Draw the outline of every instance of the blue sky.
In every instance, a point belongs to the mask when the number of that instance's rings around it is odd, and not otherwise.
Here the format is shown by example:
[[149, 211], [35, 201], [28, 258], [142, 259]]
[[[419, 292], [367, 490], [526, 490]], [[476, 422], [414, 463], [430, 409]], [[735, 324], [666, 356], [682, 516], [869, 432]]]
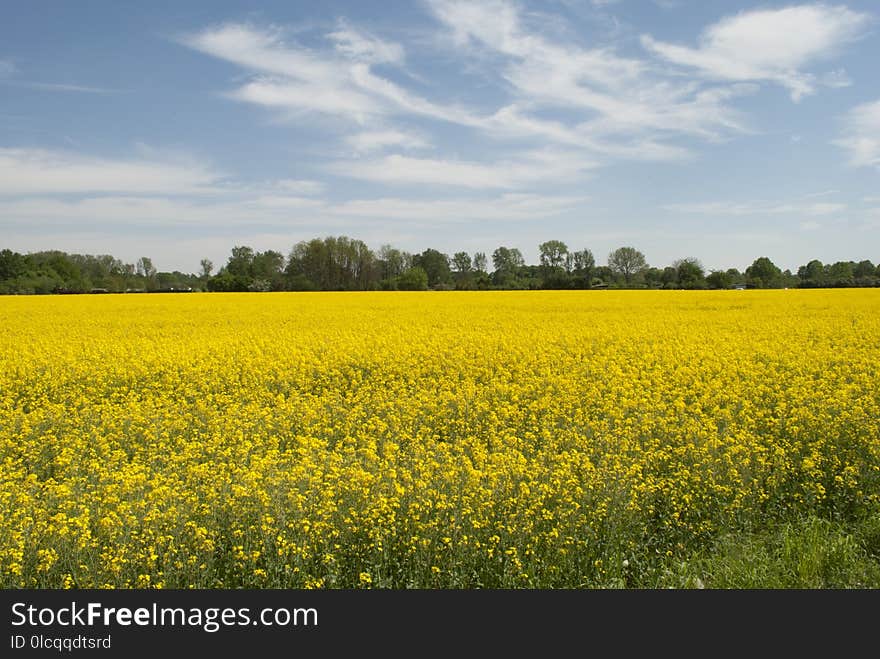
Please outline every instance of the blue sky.
[[234, 244], [288, 252], [298, 240], [344, 234], [377, 248], [386, 243], [408, 251], [487, 252], [502, 245], [519, 248], [528, 262], [537, 262], [539, 242], [557, 238], [573, 249], [590, 248], [601, 265], [613, 248], [632, 244], [659, 268], [683, 257], [698, 257], [707, 269], [744, 268], [760, 255], [793, 270], [810, 260], [880, 260], [880, 5], [866, 0], [837, 4], [676, 0], [563, 0], [539, 2], [432, 0], [408, 2], [72, 2], [31, 0], [4, 6], [0, 34], [0, 246], [23, 252], [50, 249], [117, 256], [128, 262], [149, 255], [159, 269], [195, 272], [202, 257], [222, 265]]

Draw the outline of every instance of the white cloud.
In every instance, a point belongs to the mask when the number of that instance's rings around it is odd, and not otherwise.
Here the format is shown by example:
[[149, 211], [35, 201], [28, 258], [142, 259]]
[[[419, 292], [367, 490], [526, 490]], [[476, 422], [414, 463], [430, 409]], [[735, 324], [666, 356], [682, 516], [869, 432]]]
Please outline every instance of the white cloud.
[[312, 210], [325, 208], [325, 204], [323, 201], [311, 198], [288, 195], [267, 195], [256, 198], [246, 203], [260, 207], [275, 209], [307, 209]]
[[836, 213], [846, 210], [848, 206], [842, 203], [817, 202], [811, 203], [794, 202], [790, 203], [745, 202], [716, 201], [709, 202], [670, 204], [661, 207], [670, 212], [724, 216], [793, 215], [823, 216]]
[[273, 186], [288, 193], [304, 195], [315, 195], [323, 193], [326, 189], [326, 184], [320, 181], [308, 180], [283, 179], [272, 182]]
[[357, 217], [381, 218], [399, 220], [414, 220], [444, 222], [526, 220], [557, 215], [577, 207], [586, 201], [588, 197], [539, 195], [535, 194], [506, 193], [497, 197], [483, 198], [464, 198], [419, 200], [395, 198], [385, 198], [349, 201], [336, 206], [331, 210], [334, 214]]
[[414, 158], [397, 154], [390, 155], [380, 159], [333, 163], [328, 169], [335, 174], [380, 183], [407, 184], [426, 184], [464, 187], [477, 189], [513, 188], [532, 183], [571, 181], [583, 176], [585, 171], [597, 165], [584, 159], [580, 154], [548, 150], [531, 152], [514, 159], [488, 163], [468, 161]]
[[7, 83], [16, 86], [43, 91], [58, 92], [93, 93], [100, 94], [113, 93], [110, 89], [98, 87], [73, 84], [33, 82], [25, 81], [16, 81]]
[[853, 166], [880, 166], [880, 100], [862, 104], [849, 111], [845, 117], [843, 136], [832, 143], [843, 148], [849, 152], [850, 162]]
[[431, 144], [422, 136], [412, 133], [391, 129], [386, 130], [364, 131], [347, 137], [346, 141], [358, 154], [383, 149], [387, 147], [398, 147], [410, 149], [427, 148]]
[[371, 116], [382, 113], [382, 108], [375, 100], [360, 92], [329, 83], [334, 82], [326, 79], [313, 82], [304, 82], [261, 78], [247, 83], [230, 94], [231, 98], [266, 107], [296, 112], [312, 112], [345, 116], [363, 125]]
[[16, 227], [111, 227], [122, 235], [158, 227], [210, 227], [218, 231], [256, 227], [294, 228], [336, 226], [356, 236], [363, 221], [393, 222], [397, 224], [424, 223], [436, 226], [467, 221], [525, 221], [559, 215], [583, 204], [588, 198], [577, 196], [506, 193], [500, 195], [480, 197], [426, 198], [411, 199], [395, 197], [350, 200], [331, 204], [325, 200], [288, 196], [262, 196], [239, 198], [217, 197], [199, 201], [190, 199], [116, 195], [73, 200], [44, 197], [32, 197], [14, 200], [0, 200], [0, 212], [10, 232]]
[[831, 88], [843, 88], [851, 86], [854, 83], [845, 70], [841, 69], [838, 69], [833, 71], [826, 73], [820, 78], [820, 82], [824, 85]]
[[400, 44], [386, 41], [341, 22], [339, 29], [327, 35], [335, 43], [336, 50], [347, 58], [372, 64], [387, 63], [402, 64], [405, 57], [404, 49]]
[[[869, 15], [853, 11], [844, 6], [828, 6], [821, 3], [780, 8], [746, 11], [723, 19], [707, 28], [700, 37], [699, 46], [695, 48], [659, 41], [648, 35], [642, 35], [641, 42], [647, 50], [672, 63], [697, 69], [703, 76], [716, 80], [775, 82], [787, 88], [795, 101], [815, 91], [816, 80], [813, 74], [803, 71], [804, 67], [818, 60], [832, 56], [844, 45], [862, 36], [869, 21]], [[825, 78], [825, 84], [838, 85], [844, 80], [838, 71]]]
[[405, 53], [399, 44], [382, 40], [345, 25], [325, 36], [336, 45], [333, 52], [314, 51], [284, 41], [279, 28], [265, 29], [239, 24], [224, 24], [183, 38], [182, 43], [198, 51], [230, 62], [255, 73], [256, 77], [229, 94], [233, 98], [258, 105], [294, 113], [312, 112], [348, 118], [360, 124], [379, 118], [401, 113], [421, 115], [442, 120], [468, 124], [479, 123], [466, 111], [455, 107], [446, 108], [410, 93], [399, 85], [372, 72], [371, 64], [401, 64]]
[[[570, 142], [572, 133], [585, 148], [591, 148], [589, 141], [601, 136], [609, 137], [657, 135], [649, 141], [656, 145], [660, 136], [685, 134], [714, 139], [731, 132], [742, 132], [746, 128], [740, 116], [725, 105], [732, 97], [754, 92], [754, 88], [743, 86], [706, 89], [695, 83], [673, 78], [662, 80], [641, 60], [622, 57], [607, 49], [588, 49], [546, 38], [537, 26], [531, 26], [514, 4], [497, 0], [479, 3], [468, 0], [432, 0], [429, 5], [437, 18], [449, 28], [453, 41], [459, 49], [469, 48], [478, 56], [484, 52], [503, 59], [501, 77], [516, 95], [516, 113], [498, 111], [489, 126], [502, 129], [508, 121], [512, 130], [522, 131], [533, 128], [536, 136], [547, 137], [552, 135], [546, 122], [524, 115], [523, 109], [550, 108], [581, 112], [582, 118], [566, 128], [565, 140]], [[554, 129], [559, 139], [564, 134]]]
[[[512, 3], [501, 0], [431, 0], [428, 5], [438, 21], [450, 31], [457, 59], [490, 56], [504, 94], [513, 97], [490, 112], [430, 100], [373, 71], [375, 64], [401, 65], [405, 56], [403, 47], [362, 31], [344, 22], [326, 36], [332, 50], [312, 49], [284, 41], [281, 29], [235, 24], [215, 26], [184, 38], [185, 45], [253, 72], [254, 76], [229, 94], [233, 98], [298, 117], [305, 113], [318, 113], [349, 119], [364, 127], [360, 135], [346, 140], [358, 153], [389, 146], [421, 148], [423, 137], [402, 137], [403, 131], [388, 126], [388, 120], [395, 116], [420, 117], [465, 126], [498, 140], [513, 139], [556, 144], [610, 157], [644, 160], [675, 160], [690, 156], [689, 149], [668, 143], [672, 136], [694, 136], [712, 141], [749, 130], [743, 117], [728, 105], [733, 98], [755, 92], [755, 86], [739, 85], [709, 88], [678, 78], [662, 79], [642, 60], [622, 57], [607, 49], [589, 49], [543, 36], [542, 26]], [[564, 122], [540, 116], [543, 109], [561, 110], [571, 117]]]
[[147, 194], [188, 194], [205, 192], [207, 187], [219, 179], [220, 175], [204, 164], [192, 161], [135, 158], [127, 160], [100, 158], [65, 152], [22, 148], [16, 149], [0, 148], [0, 196], [21, 196], [37, 194], [115, 193], [121, 192]]

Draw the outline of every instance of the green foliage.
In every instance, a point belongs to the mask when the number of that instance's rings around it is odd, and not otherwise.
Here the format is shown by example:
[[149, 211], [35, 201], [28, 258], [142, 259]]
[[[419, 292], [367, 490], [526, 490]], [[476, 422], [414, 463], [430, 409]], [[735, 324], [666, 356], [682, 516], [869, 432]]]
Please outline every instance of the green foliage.
[[400, 290], [414, 291], [427, 290], [429, 283], [428, 273], [420, 266], [413, 266], [397, 278], [397, 288]]
[[420, 254], [413, 256], [413, 266], [421, 268], [427, 274], [429, 287], [435, 288], [439, 285], [452, 284], [452, 272], [450, 266], [450, 260], [448, 256], [434, 249], [429, 248]]
[[611, 251], [607, 265], [598, 266], [590, 249], [572, 251], [560, 240], [545, 241], [539, 245], [539, 265], [526, 264], [520, 249], [501, 245], [492, 252], [493, 271], [489, 273], [486, 253], [457, 251], [452, 257], [430, 247], [416, 256], [385, 243], [375, 254], [363, 241], [340, 235], [297, 242], [286, 257], [277, 250], [257, 251], [246, 245], [234, 245], [226, 264], [213, 276], [214, 266], [210, 259], [201, 258], [198, 274], [158, 271], [150, 257], [141, 257], [134, 263], [124, 263], [111, 255], [70, 254], [55, 250], [21, 254], [8, 249], [0, 250], [0, 294], [30, 294], [191, 290], [228, 291], [397, 290], [410, 286], [420, 287], [420, 278], [410, 272], [415, 265], [429, 278], [426, 287], [437, 290], [501, 290], [618, 288], [687, 289], [726, 289], [740, 286], [759, 288], [880, 287], [880, 267], [868, 260], [824, 264], [816, 258], [799, 267], [796, 274], [781, 270], [766, 255], [755, 260], [742, 274], [735, 268], [706, 272], [696, 257], [682, 258], [662, 268], [648, 266], [643, 254], [631, 246]]
[[749, 284], [756, 288], [778, 288], [782, 287], [782, 271], [767, 257], [759, 257], [746, 270], [746, 277]]
[[807, 589], [876, 588], [880, 581], [880, 562], [866, 541], [866, 536], [876, 537], [877, 522], [875, 517], [851, 527], [816, 517], [808, 517], [798, 521], [785, 523], [765, 531], [733, 533], [720, 537], [709, 552], [682, 565], [677, 574], [668, 571], [662, 581], [667, 585], [690, 587], [701, 583], [705, 588], [727, 589]]
[[647, 267], [647, 263], [644, 255], [633, 247], [625, 246], [612, 251], [609, 255], [608, 260], [608, 267], [617, 275], [622, 278], [627, 286], [633, 283], [636, 279]]
[[729, 289], [733, 284], [733, 277], [727, 272], [719, 270], [713, 270], [710, 274], [706, 276], [706, 284], [711, 289]]
[[674, 262], [673, 267], [676, 272], [676, 281], [681, 288], [688, 289], [697, 289], [706, 287], [705, 275], [703, 267], [699, 260], [692, 257], [688, 257]]

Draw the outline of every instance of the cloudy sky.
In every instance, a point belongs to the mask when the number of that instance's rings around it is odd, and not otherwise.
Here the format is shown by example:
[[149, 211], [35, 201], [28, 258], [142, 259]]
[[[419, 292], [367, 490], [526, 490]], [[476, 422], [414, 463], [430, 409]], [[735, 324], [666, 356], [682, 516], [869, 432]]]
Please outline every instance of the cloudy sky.
[[760, 255], [793, 270], [810, 260], [880, 260], [880, 5], [874, 0], [855, 0], [842, 4], [676, 0], [559, 0], [534, 3], [500, 0], [322, 1], [33, 1], [5, 4], [0, 23], [0, 248], [112, 254], [129, 262], [149, 255], [160, 270], [197, 271], [201, 257], [222, 265], [235, 244], [288, 252], [297, 241], [342, 233], [376, 248], [385, 243], [407, 250], [492, 251], [500, 245], [519, 248], [529, 262], [537, 262], [538, 243], [557, 238], [573, 249], [590, 248], [602, 264], [612, 248], [632, 244], [660, 268], [681, 257], [698, 257], [707, 269], [745, 267]]

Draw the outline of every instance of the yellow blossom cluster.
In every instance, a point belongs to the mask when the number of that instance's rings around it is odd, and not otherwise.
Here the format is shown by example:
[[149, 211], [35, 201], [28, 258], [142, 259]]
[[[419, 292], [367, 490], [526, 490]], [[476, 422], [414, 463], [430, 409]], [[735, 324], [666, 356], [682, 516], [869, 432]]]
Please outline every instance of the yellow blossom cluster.
[[623, 570], [694, 552], [725, 531], [753, 528], [806, 515], [846, 518], [880, 506], [880, 290], [753, 291], [557, 291], [221, 294], [9, 297], [0, 299], [0, 579], [2, 587], [175, 588], [372, 588], [585, 587], [617, 583]]

